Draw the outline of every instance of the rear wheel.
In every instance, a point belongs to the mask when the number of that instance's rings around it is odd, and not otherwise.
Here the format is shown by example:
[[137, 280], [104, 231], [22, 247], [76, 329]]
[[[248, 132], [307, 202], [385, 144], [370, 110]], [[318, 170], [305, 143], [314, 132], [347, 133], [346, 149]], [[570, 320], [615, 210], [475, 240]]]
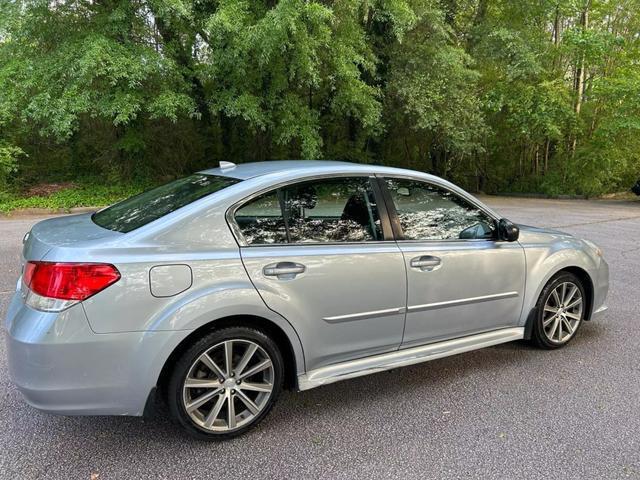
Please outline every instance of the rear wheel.
[[586, 297], [584, 288], [580, 279], [575, 275], [569, 272], [562, 272], [550, 280], [541, 293], [536, 306], [536, 313], [532, 333], [532, 340], [537, 346], [547, 349], [554, 349], [566, 345], [575, 335], [584, 320], [586, 309]]
[[168, 395], [169, 408], [173, 416], [189, 433], [197, 438], [211, 440], [230, 438], [242, 434], [259, 423], [270, 411], [282, 388], [283, 378], [283, 360], [275, 342], [259, 330], [245, 327], [230, 327], [210, 333], [190, 347], [177, 362], [169, 382]]

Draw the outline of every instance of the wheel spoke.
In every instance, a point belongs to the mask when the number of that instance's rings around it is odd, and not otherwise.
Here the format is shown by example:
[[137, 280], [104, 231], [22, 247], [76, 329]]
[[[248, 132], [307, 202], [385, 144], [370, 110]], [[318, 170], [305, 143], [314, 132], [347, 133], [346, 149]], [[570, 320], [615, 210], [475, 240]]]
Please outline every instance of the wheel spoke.
[[204, 426], [207, 428], [211, 428], [213, 424], [218, 417], [219, 414], [227, 399], [227, 395], [220, 395], [216, 403], [211, 410], [205, 419]]
[[562, 322], [566, 329], [569, 334], [573, 333], [574, 328], [571, 326], [569, 321], [565, 319], [562, 319]]
[[570, 304], [566, 305], [566, 308], [567, 310], [575, 307], [581, 304], [582, 304], [582, 299], [583, 298], [579, 297]]
[[557, 317], [556, 316], [554, 320], [555, 320], [553, 325], [549, 334], [549, 338], [552, 339], [555, 335], [556, 331], [558, 327], [559, 322], [559, 318]]
[[581, 318], [581, 316], [577, 314], [569, 312], [565, 312], [565, 315], [570, 318], [576, 320], [580, 320]]
[[243, 392], [240, 390], [236, 390], [236, 392], [241, 401], [246, 405], [249, 410], [253, 415], [257, 415], [258, 414], [260, 410], [258, 406]]
[[205, 353], [200, 357], [200, 361], [216, 374], [219, 378], [224, 378], [225, 376], [224, 372], [220, 369], [218, 365], [214, 362], [208, 354], [209, 353]]
[[247, 348], [242, 358], [234, 370], [236, 375], [240, 376], [257, 350], [257, 345], [251, 343]]
[[561, 304], [562, 303], [558, 294], [558, 292], [556, 288], [555, 290], [553, 290], [552, 294], [556, 303], [556, 307], [559, 307]]
[[544, 311], [554, 313], [554, 314], [558, 312], [558, 308], [557, 307], [553, 307], [545, 304]]
[[221, 387], [220, 382], [216, 379], [202, 379], [188, 378], [185, 382], [185, 388], [201, 388], [206, 389], [211, 388], [218, 389]]
[[558, 341], [562, 341], [562, 321], [560, 317], [559, 316], [557, 320], [558, 336]]
[[566, 307], [570, 302], [573, 298], [575, 294], [578, 290], [577, 286], [572, 284], [570, 288], [569, 292], [563, 299], [563, 303], [566, 309]]
[[248, 370], [238, 377], [239, 379], [243, 379], [251, 376], [268, 368], [272, 366], [271, 360], [267, 359], [265, 359], [265, 360], [257, 364]]
[[236, 428], [236, 416], [234, 402], [234, 397], [229, 393], [227, 393], [227, 397], [228, 403], [227, 401], [228, 427], [230, 429]]
[[232, 359], [233, 355], [233, 341], [227, 341], [224, 343], [225, 361], [225, 365], [226, 373], [227, 377], [230, 376], [233, 371]]
[[272, 391], [273, 385], [266, 383], [260, 383], [244, 382], [238, 386], [238, 389], [243, 390], [262, 392], [268, 393]]
[[566, 293], [567, 283], [563, 283], [561, 287], [562, 287], [562, 291], [561, 296], [562, 302], [560, 303], [563, 303], [566, 296]]
[[187, 405], [186, 408], [187, 412], [192, 412], [207, 402], [224, 389], [219, 388], [210, 391], [202, 395]]
[[550, 323], [556, 319], [556, 317], [554, 314], [547, 319], [543, 321], [543, 327], [545, 327], [546, 328]]

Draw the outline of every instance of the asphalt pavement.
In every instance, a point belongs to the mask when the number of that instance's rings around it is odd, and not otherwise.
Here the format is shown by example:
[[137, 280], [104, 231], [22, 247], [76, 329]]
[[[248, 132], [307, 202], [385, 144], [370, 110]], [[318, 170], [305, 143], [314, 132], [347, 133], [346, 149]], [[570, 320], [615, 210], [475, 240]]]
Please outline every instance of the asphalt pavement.
[[[5, 344], [0, 341], [0, 478], [94, 479], [195, 478], [282, 479], [370, 479], [527, 478], [640, 478], [640, 202], [557, 200], [487, 197], [485, 201], [506, 217], [520, 223], [557, 228], [592, 240], [603, 248], [611, 270], [611, 288], [608, 299], [609, 311], [602, 321], [585, 323], [570, 346], [553, 352], [538, 350], [521, 341], [343, 382], [300, 393], [285, 392], [269, 417], [248, 435], [223, 443], [203, 443], [188, 438], [161, 413], [150, 419], [126, 417], [66, 417], [43, 414], [28, 406], [8, 380]], [[4, 315], [17, 278], [22, 236], [39, 217], [0, 219], [0, 317]]]

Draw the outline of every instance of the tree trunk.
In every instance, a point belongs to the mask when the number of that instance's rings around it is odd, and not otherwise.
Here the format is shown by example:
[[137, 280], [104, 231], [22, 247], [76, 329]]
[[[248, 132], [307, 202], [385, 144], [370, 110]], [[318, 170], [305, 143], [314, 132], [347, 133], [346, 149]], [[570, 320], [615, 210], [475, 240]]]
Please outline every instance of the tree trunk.
[[556, 9], [554, 21], [553, 40], [554, 46], [558, 46], [561, 33], [562, 24], [561, 26], [561, 19], [560, 15], [559, 4], [557, 4]]
[[551, 139], [547, 138], [545, 144], [545, 149], [543, 167], [543, 174], [547, 174], [546, 173], [548, 169], [548, 165], [550, 146], [550, 140]]
[[[584, 93], [585, 77], [585, 57], [584, 53], [581, 53], [577, 65], [574, 85], [576, 98], [575, 103], [575, 113], [577, 119], [580, 115]], [[580, 16], [579, 24], [583, 32], [588, 29], [589, 15], [589, 11], [591, 0], [588, 0], [583, 11]], [[577, 135], [574, 134], [571, 145], [571, 156], [575, 155], [577, 143]]]

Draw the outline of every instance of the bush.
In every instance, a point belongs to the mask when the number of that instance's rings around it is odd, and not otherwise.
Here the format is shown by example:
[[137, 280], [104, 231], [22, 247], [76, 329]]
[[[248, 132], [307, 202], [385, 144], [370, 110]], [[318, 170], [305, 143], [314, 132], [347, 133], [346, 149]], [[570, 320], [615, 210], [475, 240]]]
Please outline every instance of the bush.
[[0, 143], [0, 188], [5, 189], [11, 176], [15, 175], [18, 171], [18, 158], [26, 153], [21, 148], [4, 143]]
[[8, 193], [0, 194], [0, 212], [6, 213], [23, 208], [42, 208], [54, 210], [69, 209], [76, 207], [100, 207], [108, 205], [138, 193], [152, 185], [148, 183], [116, 183], [109, 185], [100, 184], [97, 180], [85, 181], [86, 183], [79, 184], [56, 192], [49, 195], [41, 195], [21, 196], [17, 194]]

